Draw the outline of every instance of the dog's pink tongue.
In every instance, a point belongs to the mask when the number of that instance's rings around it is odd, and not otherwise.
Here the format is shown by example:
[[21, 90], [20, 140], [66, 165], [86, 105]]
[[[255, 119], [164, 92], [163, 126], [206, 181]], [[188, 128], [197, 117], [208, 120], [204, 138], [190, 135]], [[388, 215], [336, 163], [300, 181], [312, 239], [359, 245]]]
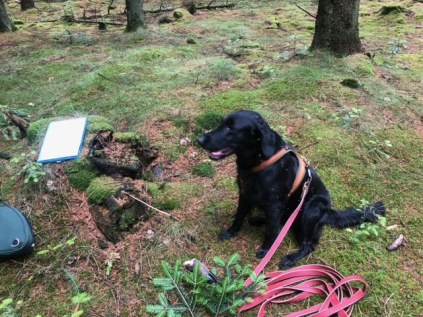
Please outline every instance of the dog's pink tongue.
[[218, 150], [220, 151], [215, 151], [210, 153], [210, 155], [211, 157], [216, 159], [222, 157], [220, 156], [224, 155], [223, 150]]

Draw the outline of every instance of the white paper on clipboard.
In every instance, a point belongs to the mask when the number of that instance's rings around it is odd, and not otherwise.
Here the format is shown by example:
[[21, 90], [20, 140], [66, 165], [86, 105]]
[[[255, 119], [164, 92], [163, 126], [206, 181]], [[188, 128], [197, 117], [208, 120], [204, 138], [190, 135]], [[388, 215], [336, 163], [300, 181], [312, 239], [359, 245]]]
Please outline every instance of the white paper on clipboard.
[[57, 121], [51, 122], [48, 127], [42, 146], [38, 160], [39, 163], [58, 162], [73, 159], [79, 157], [82, 147], [85, 135], [87, 120], [85, 116], [84, 118], [80, 118]]

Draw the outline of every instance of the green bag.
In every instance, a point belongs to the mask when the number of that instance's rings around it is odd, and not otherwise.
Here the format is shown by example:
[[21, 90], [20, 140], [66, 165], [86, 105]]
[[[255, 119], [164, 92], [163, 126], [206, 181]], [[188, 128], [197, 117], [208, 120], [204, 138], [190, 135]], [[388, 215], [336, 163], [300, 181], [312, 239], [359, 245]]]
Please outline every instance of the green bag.
[[12, 258], [29, 254], [35, 250], [35, 239], [31, 225], [28, 219], [18, 210], [4, 203], [0, 203], [0, 260]]

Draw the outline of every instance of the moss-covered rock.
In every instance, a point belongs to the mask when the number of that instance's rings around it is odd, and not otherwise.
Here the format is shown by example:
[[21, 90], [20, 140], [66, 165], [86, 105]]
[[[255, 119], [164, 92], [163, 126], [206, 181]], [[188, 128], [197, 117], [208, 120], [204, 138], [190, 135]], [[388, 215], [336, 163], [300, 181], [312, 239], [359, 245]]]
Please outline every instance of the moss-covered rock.
[[93, 179], [90, 184], [86, 190], [86, 193], [88, 197], [89, 202], [96, 204], [102, 204], [107, 198], [112, 196], [116, 194], [119, 190], [121, 188], [121, 184], [120, 184], [113, 179], [109, 177], [102, 176], [97, 178]]
[[140, 142], [144, 145], [147, 145], [148, 143], [146, 137], [137, 133], [133, 132], [117, 132], [113, 134], [115, 141], [123, 143], [129, 143], [134, 144], [138, 142]]
[[89, 186], [92, 180], [98, 176], [98, 172], [96, 168], [92, 165], [93, 164], [86, 159], [82, 158], [75, 161], [69, 162], [65, 168], [65, 172], [71, 184], [76, 188], [80, 190], [85, 191]]
[[237, 39], [231, 42], [226, 46], [225, 45], [224, 51], [225, 53], [232, 57], [237, 57], [251, 54], [254, 50], [260, 49], [260, 45], [257, 43], [250, 41], [252, 40], [245, 39], [241, 38], [243, 39]]
[[271, 29], [280, 29], [282, 25], [282, 24], [276, 16], [270, 16], [272, 17], [268, 17], [265, 21], [266, 28]]
[[356, 89], [360, 88], [361, 85], [360, 85], [359, 81], [355, 79], [348, 78], [341, 81], [341, 85], [351, 88]]
[[88, 118], [87, 132], [90, 133], [95, 133], [105, 131], [114, 131], [114, 127], [109, 119], [103, 116], [97, 115], [89, 115]]
[[383, 5], [379, 12], [381, 16], [382, 15], [387, 15], [392, 14], [405, 12], [405, 8], [403, 6], [397, 5], [385, 5], [384, 7]]
[[176, 20], [187, 19], [188, 19], [192, 17], [191, 13], [187, 10], [183, 8], [179, 8], [173, 11], [173, 16]]

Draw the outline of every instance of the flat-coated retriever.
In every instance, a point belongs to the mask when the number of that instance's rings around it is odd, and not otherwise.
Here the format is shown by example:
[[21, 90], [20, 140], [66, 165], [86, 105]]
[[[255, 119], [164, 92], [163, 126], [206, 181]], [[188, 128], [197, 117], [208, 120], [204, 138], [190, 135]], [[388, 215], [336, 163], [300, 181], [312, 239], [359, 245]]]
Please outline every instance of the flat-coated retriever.
[[[296, 178], [297, 170], [301, 167], [298, 156], [290, 151], [273, 164], [258, 171], [256, 167], [273, 157], [279, 151], [287, 146], [279, 134], [272, 130], [266, 121], [257, 112], [243, 110], [230, 114], [224, 118], [217, 128], [200, 136], [197, 141], [203, 148], [209, 152], [209, 157], [214, 160], [219, 160], [235, 153], [236, 158], [238, 177], [239, 198], [237, 211], [232, 225], [219, 236], [221, 240], [229, 239], [238, 233], [246, 217], [255, 206], [264, 211], [265, 215], [263, 219], [253, 219], [249, 223], [257, 225], [263, 222], [266, 226], [264, 243], [255, 255], [259, 258], [264, 257], [279, 233], [281, 227], [299, 204], [303, 185], [309, 176], [308, 172], [292, 195], [290, 192]], [[288, 267], [310, 254], [315, 248], [318, 242], [325, 224], [338, 228], [344, 228], [358, 225], [364, 222], [377, 222], [377, 215], [385, 215], [385, 208], [382, 202], [378, 202], [372, 206], [361, 210], [351, 207], [342, 212], [332, 210], [330, 194], [313, 168], [309, 167], [312, 180], [302, 208], [292, 227], [292, 231], [300, 246], [299, 250], [284, 257], [280, 263], [280, 267]]]

